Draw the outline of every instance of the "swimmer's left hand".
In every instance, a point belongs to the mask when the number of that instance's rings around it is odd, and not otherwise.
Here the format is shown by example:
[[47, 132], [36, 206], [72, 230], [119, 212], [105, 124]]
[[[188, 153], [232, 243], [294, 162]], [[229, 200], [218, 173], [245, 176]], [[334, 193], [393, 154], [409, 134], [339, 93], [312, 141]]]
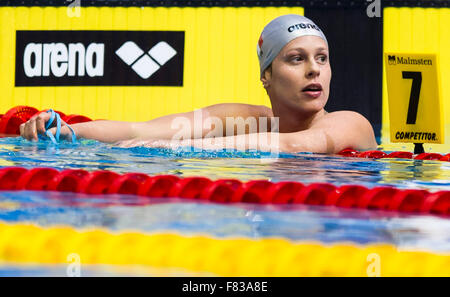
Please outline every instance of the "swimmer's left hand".
[[[63, 122], [61, 127], [60, 134], [60, 139], [64, 139], [70, 141], [72, 138], [72, 132], [65, 122]], [[55, 127], [48, 129], [48, 131], [49, 131], [55, 136], [57, 128]]]

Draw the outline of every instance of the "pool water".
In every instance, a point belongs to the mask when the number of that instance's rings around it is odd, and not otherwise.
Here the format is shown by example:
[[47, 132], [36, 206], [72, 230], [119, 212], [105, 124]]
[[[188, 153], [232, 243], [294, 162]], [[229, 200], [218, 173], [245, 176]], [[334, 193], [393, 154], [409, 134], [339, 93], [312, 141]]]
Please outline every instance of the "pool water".
[[[435, 252], [450, 252], [450, 220], [439, 216], [404, 214], [390, 212], [340, 209], [329, 207], [294, 205], [217, 204], [183, 199], [154, 199], [144, 204], [134, 196], [126, 195], [89, 196], [73, 193], [26, 191], [2, 191], [0, 195], [0, 221], [12, 223], [19, 222], [33, 222], [43, 226], [68, 225], [78, 228], [102, 227], [113, 231], [136, 230], [148, 233], [157, 232], [174, 232], [184, 235], [201, 234], [219, 238], [247, 237], [252, 238], [283, 237], [293, 241], [312, 240], [326, 244], [338, 242], [351, 242], [356, 244], [389, 243], [401, 248], [410, 248]], [[191, 148], [175, 150], [148, 148], [120, 148], [90, 140], [84, 140], [79, 144], [64, 143], [56, 146], [47, 141], [29, 142], [19, 138], [0, 138], [0, 166], [47, 167], [58, 169], [110, 170], [118, 173], [141, 172], [151, 175], [172, 174], [182, 177], [193, 176], [206, 176], [213, 180], [221, 178], [234, 178], [242, 180], [266, 179], [272, 181], [298, 181], [303, 183], [324, 182], [336, 185], [357, 184], [370, 188], [381, 185], [388, 185], [400, 188], [425, 189], [432, 191], [450, 190], [450, 162], [413, 160], [407, 159], [364, 159], [306, 153], [273, 155], [261, 152], [214, 151], [197, 151]], [[0, 265], [0, 274], [25, 275], [56, 275], [63, 269], [59, 267], [39, 267], [32, 269], [15, 266]], [[122, 274], [103, 267], [94, 267], [87, 272], [101, 275], [105, 271], [118, 275]], [[134, 275], [128, 271], [123, 274]]]

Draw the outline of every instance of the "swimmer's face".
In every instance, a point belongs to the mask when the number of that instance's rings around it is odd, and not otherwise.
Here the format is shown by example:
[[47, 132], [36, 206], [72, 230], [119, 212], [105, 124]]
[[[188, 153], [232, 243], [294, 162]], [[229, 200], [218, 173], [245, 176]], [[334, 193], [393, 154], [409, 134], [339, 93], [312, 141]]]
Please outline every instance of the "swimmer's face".
[[[301, 36], [289, 42], [280, 52], [272, 62], [270, 69], [265, 71], [262, 80], [271, 99], [275, 104], [274, 100], [290, 108], [300, 109], [302, 112], [311, 113], [317, 112], [323, 109], [328, 100], [331, 75], [328, 47], [326, 43], [322, 38], [315, 36]], [[311, 84], [320, 84], [319, 90], [315, 90], [318, 86], [307, 88]]]

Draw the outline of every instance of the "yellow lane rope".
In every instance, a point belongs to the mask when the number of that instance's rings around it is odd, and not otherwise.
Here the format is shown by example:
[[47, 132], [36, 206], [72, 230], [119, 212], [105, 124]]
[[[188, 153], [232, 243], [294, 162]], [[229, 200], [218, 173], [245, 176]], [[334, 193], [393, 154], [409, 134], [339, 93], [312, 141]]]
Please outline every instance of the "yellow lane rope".
[[340, 243], [327, 246], [320, 243], [308, 242], [293, 242], [286, 239], [273, 238], [263, 239], [236, 238], [218, 239], [205, 236], [185, 236], [174, 234], [149, 234], [127, 231], [116, 233], [107, 230], [97, 229], [79, 231], [69, 227], [52, 227], [44, 228], [30, 224], [10, 224], [0, 223], [0, 262], [36, 264], [68, 264], [68, 254], [78, 254], [81, 264], [144, 265], [152, 268], [179, 269], [195, 272], [205, 272], [221, 276], [450, 276], [450, 254], [437, 254], [415, 251], [400, 251], [394, 246], [386, 244], [377, 244], [358, 246], [348, 243]]

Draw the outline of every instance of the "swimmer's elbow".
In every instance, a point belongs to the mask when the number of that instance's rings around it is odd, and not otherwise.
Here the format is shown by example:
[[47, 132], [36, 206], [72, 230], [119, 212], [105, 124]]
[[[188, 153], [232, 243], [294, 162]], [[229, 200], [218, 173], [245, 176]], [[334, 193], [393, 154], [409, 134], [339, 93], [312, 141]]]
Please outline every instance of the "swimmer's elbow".
[[286, 137], [284, 137], [282, 136], [279, 142], [278, 147], [279, 151], [285, 153], [295, 153], [296, 151], [295, 145]]
[[288, 153], [306, 152], [330, 154], [335, 153], [336, 149], [336, 144], [332, 137], [323, 129], [312, 129], [314, 130], [309, 130], [292, 133], [287, 133], [280, 137], [280, 151]]

